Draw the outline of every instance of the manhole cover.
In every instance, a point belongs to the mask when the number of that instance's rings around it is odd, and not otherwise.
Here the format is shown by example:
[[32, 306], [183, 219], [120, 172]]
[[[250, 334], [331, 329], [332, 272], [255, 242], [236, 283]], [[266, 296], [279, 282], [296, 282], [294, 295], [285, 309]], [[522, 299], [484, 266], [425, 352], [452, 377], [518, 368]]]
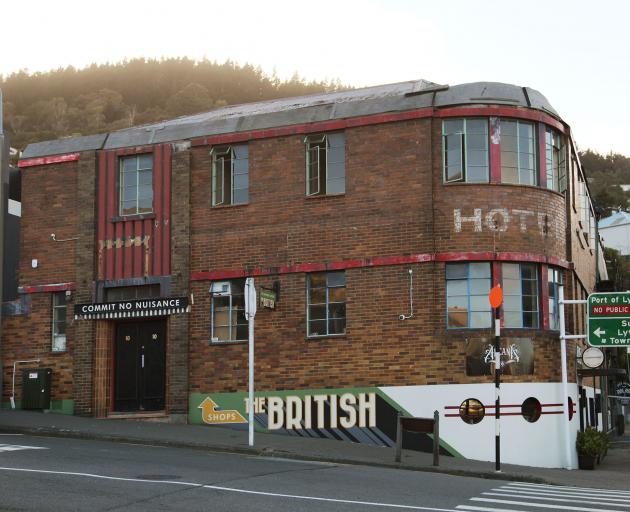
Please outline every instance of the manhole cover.
[[144, 475], [140, 475], [136, 476], [137, 479], [148, 480], [162, 480], [160, 481], [173, 480], [179, 479], [182, 477], [180, 476], [175, 475], [153, 474], [146, 474]]

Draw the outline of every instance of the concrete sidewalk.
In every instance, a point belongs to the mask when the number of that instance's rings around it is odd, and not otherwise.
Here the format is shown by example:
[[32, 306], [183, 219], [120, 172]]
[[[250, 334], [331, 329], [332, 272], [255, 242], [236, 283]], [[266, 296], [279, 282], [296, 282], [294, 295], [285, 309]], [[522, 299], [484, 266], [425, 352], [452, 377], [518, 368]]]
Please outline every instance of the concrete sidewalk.
[[143, 421], [112, 419], [97, 419], [19, 410], [0, 410], [0, 431], [48, 436], [56, 436], [181, 447], [311, 460], [436, 472], [465, 476], [575, 486], [630, 490], [630, 436], [615, 438], [607, 456], [595, 471], [548, 469], [509, 465], [502, 465], [502, 473], [494, 472], [494, 463], [442, 456], [439, 467], [432, 467], [432, 454], [404, 450], [401, 464], [394, 463], [394, 449], [340, 441], [263, 433], [256, 433], [254, 449], [248, 446], [247, 431], [227, 428]]

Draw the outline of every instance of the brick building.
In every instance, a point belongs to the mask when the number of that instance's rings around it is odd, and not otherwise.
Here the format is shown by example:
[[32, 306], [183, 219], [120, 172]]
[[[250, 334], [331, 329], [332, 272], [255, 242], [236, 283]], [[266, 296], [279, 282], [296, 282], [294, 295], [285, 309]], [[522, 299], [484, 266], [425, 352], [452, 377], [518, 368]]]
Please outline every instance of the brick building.
[[[194, 423], [230, 423], [242, 429], [247, 413], [247, 322], [244, 316], [244, 279], [253, 276], [260, 301], [256, 318], [256, 428], [296, 435], [319, 436], [385, 445], [394, 441], [396, 411], [422, 417], [440, 411], [444, 452], [490, 461], [494, 447], [491, 309], [486, 298], [492, 284], [502, 284], [506, 297], [501, 313], [504, 368], [504, 461], [549, 466], [563, 465], [559, 444], [563, 406], [558, 335], [558, 286], [563, 284], [568, 298], [583, 298], [595, 288], [596, 248], [593, 211], [570, 129], [539, 91], [495, 82], [446, 87], [421, 80], [349, 91], [226, 107], [206, 113], [111, 133], [31, 144], [21, 158], [23, 200], [18, 299], [3, 323], [3, 401], [7, 403], [13, 360], [37, 358], [53, 371], [51, 408], [63, 412], [100, 417], [161, 417]], [[570, 403], [582, 422], [589, 421], [587, 390], [576, 379], [576, 343], [569, 344]], [[573, 307], [567, 320], [570, 331], [583, 332], [583, 312]], [[571, 423], [573, 436], [579, 427], [576, 418]]]

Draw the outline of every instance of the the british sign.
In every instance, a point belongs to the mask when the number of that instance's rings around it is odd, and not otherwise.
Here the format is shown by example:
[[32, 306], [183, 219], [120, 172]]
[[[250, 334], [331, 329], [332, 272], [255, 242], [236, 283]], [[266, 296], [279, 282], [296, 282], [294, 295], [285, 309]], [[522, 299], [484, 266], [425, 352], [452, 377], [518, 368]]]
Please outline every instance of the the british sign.
[[630, 292], [621, 293], [594, 293], [589, 295], [587, 307], [588, 331], [588, 343], [592, 346], [630, 346]]

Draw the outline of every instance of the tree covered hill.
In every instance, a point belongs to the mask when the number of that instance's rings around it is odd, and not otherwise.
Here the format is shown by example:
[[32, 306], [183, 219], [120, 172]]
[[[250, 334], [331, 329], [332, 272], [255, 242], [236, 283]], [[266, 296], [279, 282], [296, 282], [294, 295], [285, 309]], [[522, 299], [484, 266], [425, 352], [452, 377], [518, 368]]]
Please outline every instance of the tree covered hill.
[[317, 81], [307, 83], [296, 74], [289, 81], [281, 81], [277, 77], [264, 74], [260, 69], [250, 65], [238, 65], [228, 61], [221, 64], [205, 60], [199, 62], [184, 58], [155, 60], [139, 58], [114, 64], [92, 65], [83, 69], [67, 68], [41, 73], [19, 72], [0, 78], [0, 87], [4, 93], [5, 128], [10, 133], [12, 146], [22, 150], [28, 143], [74, 135], [83, 135], [104, 132], [210, 110], [221, 106], [343, 89], [339, 82]]
[[[345, 89], [338, 81], [321, 81], [305, 82], [296, 74], [290, 80], [282, 81], [275, 76], [268, 76], [252, 65], [240, 65], [230, 62], [195, 61], [187, 58], [155, 59], [138, 58], [113, 64], [92, 65], [83, 69], [67, 68], [41, 73], [18, 72], [5, 77], [0, 76], [0, 86], [4, 94], [5, 129], [9, 132], [12, 146], [22, 150], [28, 143], [70, 136], [100, 133], [210, 110], [227, 105]], [[610, 208], [617, 207], [627, 208], [628, 193], [624, 192], [619, 185], [630, 184], [630, 158], [619, 154], [602, 155], [589, 150], [580, 154], [589, 179], [589, 187], [597, 205]]]

